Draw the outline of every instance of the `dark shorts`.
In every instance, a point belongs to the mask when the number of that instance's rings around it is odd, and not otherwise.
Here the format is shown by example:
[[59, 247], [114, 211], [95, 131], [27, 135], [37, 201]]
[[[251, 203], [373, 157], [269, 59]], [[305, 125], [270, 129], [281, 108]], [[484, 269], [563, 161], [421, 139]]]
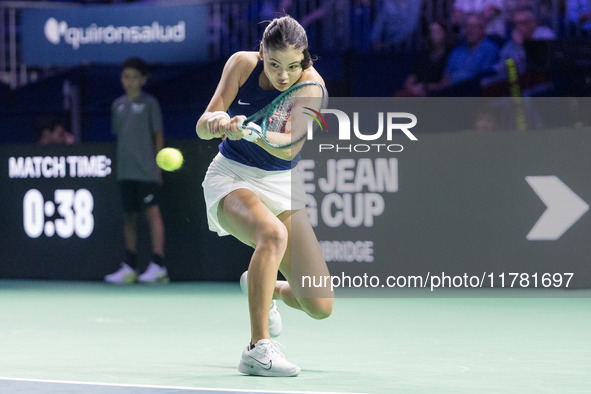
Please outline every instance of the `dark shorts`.
[[119, 184], [124, 212], [137, 212], [145, 210], [147, 207], [159, 204], [160, 185], [155, 182], [127, 181], [120, 181]]

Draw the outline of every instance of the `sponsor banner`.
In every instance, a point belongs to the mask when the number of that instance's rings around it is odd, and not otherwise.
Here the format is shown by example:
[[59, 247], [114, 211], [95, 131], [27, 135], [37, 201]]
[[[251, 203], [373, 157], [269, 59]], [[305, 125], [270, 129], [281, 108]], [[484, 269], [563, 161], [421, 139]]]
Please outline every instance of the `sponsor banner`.
[[[580, 129], [577, 115], [567, 109], [572, 106], [571, 99], [527, 99], [517, 108], [513, 99], [454, 99], [332, 98], [327, 107], [314, 114], [317, 119], [310, 119], [308, 138], [298, 167], [309, 200], [308, 215], [331, 273], [316, 269], [301, 252], [311, 250], [309, 238], [297, 234], [292, 241], [292, 277], [300, 278], [299, 290], [306, 296], [328, 296], [333, 290], [338, 294], [352, 296], [433, 296], [451, 294], [445, 290], [476, 288], [483, 290], [535, 288], [559, 290], [548, 293], [553, 297], [563, 290], [591, 286], [591, 268], [589, 264], [591, 228], [588, 211], [591, 202], [590, 157], [583, 147], [591, 144], [591, 134], [588, 129]], [[472, 296], [492, 294], [482, 291], [461, 294]], [[578, 99], [582, 109], [591, 103], [588, 99]], [[525, 296], [540, 293], [522, 292]]]
[[73, 65], [86, 62], [107, 63], [121, 63], [126, 57], [139, 56], [151, 63], [173, 64], [206, 61], [208, 52], [207, 43], [207, 9], [205, 5], [161, 6], [135, 4], [126, 5], [75, 7], [48, 9], [24, 9], [22, 13], [22, 40], [23, 62], [29, 65]]

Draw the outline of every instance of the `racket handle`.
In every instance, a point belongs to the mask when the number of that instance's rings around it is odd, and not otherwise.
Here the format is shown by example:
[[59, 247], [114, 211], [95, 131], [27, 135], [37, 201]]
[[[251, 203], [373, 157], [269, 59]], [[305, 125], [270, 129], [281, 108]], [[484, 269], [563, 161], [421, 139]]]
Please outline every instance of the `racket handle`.
[[243, 126], [243, 121], [239, 121], [237, 124], [238, 129], [242, 129], [247, 128], [248, 132], [243, 138], [244, 139], [250, 142], [254, 142], [255, 141], [259, 138], [262, 133], [260, 126], [253, 122], [248, 123], [246, 126]]

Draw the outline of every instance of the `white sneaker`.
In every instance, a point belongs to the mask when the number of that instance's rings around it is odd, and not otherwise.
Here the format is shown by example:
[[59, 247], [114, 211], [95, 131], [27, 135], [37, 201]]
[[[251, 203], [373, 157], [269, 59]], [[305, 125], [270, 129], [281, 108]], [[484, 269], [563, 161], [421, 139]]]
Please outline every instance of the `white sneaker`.
[[138, 276], [138, 281], [141, 283], [157, 283], [161, 284], [170, 282], [168, 276], [166, 267], [157, 264], [151, 261], [146, 270], [142, 274]]
[[[272, 338], [276, 338], [281, 334], [282, 330], [282, 320], [276, 304], [276, 300], [273, 300], [270, 307], [269, 312], [269, 333]], [[246, 271], [241, 275], [240, 282], [241, 289], [244, 294], [248, 294], [247, 281], [247, 275], [248, 271]]]
[[105, 281], [114, 284], [130, 284], [135, 283], [137, 279], [137, 275], [136, 271], [131, 268], [127, 263], [123, 262], [122, 261], [120, 269], [115, 272], [111, 274], [106, 275], [104, 278]]
[[245, 374], [263, 376], [283, 377], [296, 376], [300, 373], [301, 369], [297, 366], [286, 360], [284, 355], [280, 351], [275, 343], [269, 339], [261, 339], [256, 343], [254, 347], [248, 346], [243, 352], [238, 367], [238, 371]]

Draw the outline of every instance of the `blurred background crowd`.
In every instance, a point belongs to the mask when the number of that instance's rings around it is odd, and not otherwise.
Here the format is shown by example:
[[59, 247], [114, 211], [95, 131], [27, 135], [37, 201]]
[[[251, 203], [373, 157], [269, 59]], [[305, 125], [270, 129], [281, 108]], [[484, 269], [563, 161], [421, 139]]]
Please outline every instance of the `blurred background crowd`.
[[[12, 120], [6, 120], [5, 128], [20, 128], [24, 118], [71, 111], [71, 95], [65, 93], [65, 81], [79, 90], [81, 107], [76, 115], [80, 130], [74, 133], [76, 141], [103, 141], [111, 138], [107, 131], [108, 104], [118, 93], [118, 65], [100, 64], [82, 64], [76, 67], [39, 66], [23, 64], [19, 56], [18, 12], [22, 7], [79, 6], [130, 3], [148, 3], [165, 6], [173, 4], [208, 4], [208, 63], [173, 65], [154, 65], [154, 73], [147, 88], [161, 100], [166, 118], [170, 119], [172, 138], [193, 138], [193, 125], [212, 93], [225, 59], [237, 50], [258, 50], [258, 43], [265, 24], [261, 22], [286, 13], [298, 19], [308, 32], [311, 52], [317, 56], [316, 67], [324, 74], [331, 96], [377, 97], [505, 97], [517, 95], [531, 97], [588, 97], [591, 92], [591, 0], [213, 0], [108, 0], [7, 2], [0, 0], [0, 31], [5, 32], [0, 48], [0, 76], [4, 84], [2, 91], [3, 112], [0, 119], [7, 118], [7, 111], [12, 111]], [[5, 142], [26, 142], [29, 137], [11, 138], [4, 136]], [[46, 100], [55, 95], [59, 100]]]

